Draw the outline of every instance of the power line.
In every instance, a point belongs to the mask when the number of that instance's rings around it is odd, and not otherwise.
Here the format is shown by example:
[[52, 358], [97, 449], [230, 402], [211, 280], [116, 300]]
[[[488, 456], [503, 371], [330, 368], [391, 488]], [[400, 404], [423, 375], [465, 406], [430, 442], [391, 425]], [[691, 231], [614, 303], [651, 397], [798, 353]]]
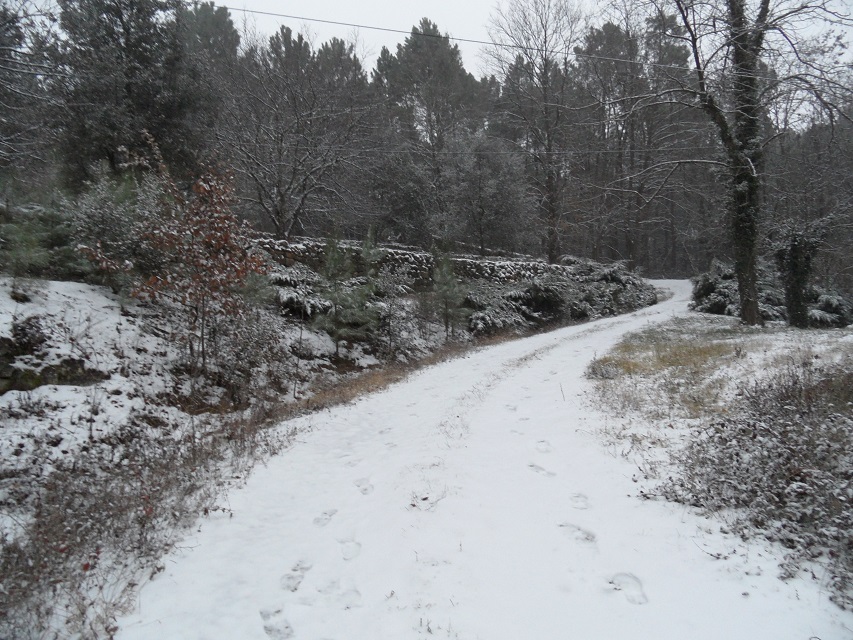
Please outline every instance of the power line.
[[[256, 10], [241, 8], [234, 8], [222, 5], [216, 5], [231, 11], [240, 11], [244, 13], [297, 20], [305, 22], [311, 22], [369, 30], [407, 35], [413, 35], [411, 31], [367, 25], [322, 19], [304, 17], [265, 11]], [[442, 39], [446, 38], [452, 41], [486, 45], [492, 45], [493, 43], [480, 40], [447, 36], [436, 34], [419, 33], [417, 35], [428, 38]]]
[[[279, 18], [339, 26], [412, 36], [437, 39], [446, 39], [450, 41], [534, 52], [543, 52], [544, 50], [539, 47], [507, 43], [497, 43], [490, 41], [436, 34], [418, 32], [339, 21], [298, 16], [267, 11], [231, 7], [224, 5], [215, 5], [226, 10]], [[608, 62], [642, 65], [664, 69], [692, 72], [694, 68], [687, 66], [666, 64], [581, 53], [575, 52], [575, 57], [584, 59]]]

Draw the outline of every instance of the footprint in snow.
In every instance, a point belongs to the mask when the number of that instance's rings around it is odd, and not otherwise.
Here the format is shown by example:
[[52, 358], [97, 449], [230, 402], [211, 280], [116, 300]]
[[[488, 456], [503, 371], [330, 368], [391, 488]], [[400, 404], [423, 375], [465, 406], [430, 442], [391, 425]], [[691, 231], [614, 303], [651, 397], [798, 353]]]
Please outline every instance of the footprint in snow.
[[508, 411], [515, 412], [516, 412], [518, 408], [517, 405], [506, 404], [505, 407]]
[[548, 477], [552, 477], [556, 475], [556, 472], [549, 471], [538, 465], [531, 463], [529, 463], [527, 467], [538, 474]]
[[272, 640], [286, 640], [294, 636], [294, 631], [290, 624], [284, 617], [283, 609], [270, 610], [264, 609], [259, 612], [264, 624], [263, 625], [264, 632]]
[[307, 571], [311, 568], [311, 565], [302, 561], [298, 561], [294, 566], [291, 571], [283, 575], [280, 579], [280, 584], [281, 588], [292, 592], [296, 592], [301, 584]]
[[360, 592], [351, 581], [343, 580], [334, 580], [317, 589], [318, 593], [338, 603], [344, 609], [349, 609], [360, 605], [362, 597]]
[[572, 494], [569, 498], [569, 505], [573, 508], [579, 510], [584, 510], [589, 509], [589, 501], [586, 495], [579, 493], [575, 493], [577, 494]]
[[609, 582], [615, 590], [622, 592], [629, 603], [641, 605], [647, 603], [648, 599], [643, 589], [641, 581], [635, 576], [629, 573], [617, 573], [611, 578]]
[[351, 540], [338, 541], [341, 543], [341, 552], [344, 560], [348, 561], [358, 557], [361, 551], [361, 544]]
[[362, 596], [358, 589], [354, 586], [350, 586], [341, 590], [337, 597], [338, 602], [343, 609], [350, 609], [359, 606], [361, 603]]
[[319, 527], [323, 527], [327, 525], [331, 520], [333, 516], [337, 513], [337, 509], [331, 509], [321, 513], [319, 516], [315, 517], [313, 521], [314, 525]]
[[552, 451], [552, 447], [550, 443], [546, 440], [541, 440], [536, 443], [536, 450], [541, 453], [548, 453]]
[[576, 525], [566, 522], [558, 525], [567, 535], [576, 541], [581, 543], [594, 544], [597, 538], [594, 533]]
[[356, 479], [354, 483], [359, 490], [363, 495], [368, 495], [372, 493], [374, 489], [373, 485], [370, 483], [369, 478], [364, 478]]

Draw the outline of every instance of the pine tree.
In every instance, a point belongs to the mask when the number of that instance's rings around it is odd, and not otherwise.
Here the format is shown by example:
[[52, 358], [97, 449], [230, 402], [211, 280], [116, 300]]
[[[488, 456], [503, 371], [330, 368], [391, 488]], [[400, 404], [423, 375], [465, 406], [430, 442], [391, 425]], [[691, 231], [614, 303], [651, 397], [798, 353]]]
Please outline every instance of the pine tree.
[[445, 254], [435, 258], [435, 265], [433, 271], [433, 294], [436, 306], [445, 328], [445, 338], [455, 332], [456, 324], [467, 317], [468, 311], [462, 306], [467, 296], [467, 290], [456, 278], [451, 260]]
[[173, 0], [59, 0], [60, 22], [63, 34], [53, 54], [54, 60], [62, 72], [51, 84], [59, 109], [56, 114], [60, 124], [66, 177], [71, 186], [78, 188], [91, 177], [91, 167], [104, 160], [113, 172], [120, 172], [135, 152], [146, 152], [140, 133], [145, 130], [155, 137], [171, 167], [181, 170], [194, 167], [193, 141], [186, 126], [194, 104], [184, 46], [175, 16], [178, 4]]
[[352, 275], [352, 263], [335, 239], [329, 239], [326, 244], [324, 268], [322, 272], [329, 284], [325, 294], [331, 304], [329, 311], [317, 317], [314, 326], [328, 333], [335, 343], [335, 356], [340, 357], [340, 345], [342, 341], [364, 340], [372, 334], [378, 325], [379, 317], [378, 310], [371, 303], [375, 290], [375, 265], [371, 276], [370, 262], [377, 263], [375, 246], [362, 255], [368, 268], [368, 274], [361, 283], [349, 282]]

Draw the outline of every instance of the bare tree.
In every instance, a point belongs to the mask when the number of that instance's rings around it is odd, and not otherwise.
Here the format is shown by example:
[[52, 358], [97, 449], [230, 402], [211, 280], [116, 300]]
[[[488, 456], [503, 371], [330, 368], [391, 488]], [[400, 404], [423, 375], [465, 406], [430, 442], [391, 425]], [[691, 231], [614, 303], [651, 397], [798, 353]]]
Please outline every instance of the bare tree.
[[571, 93], [569, 70], [574, 48], [579, 41], [582, 13], [568, 0], [510, 0], [507, 6], [498, 8], [491, 21], [490, 34], [493, 45], [491, 54], [494, 70], [504, 84], [502, 97], [509, 128], [516, 131], [516, 141], [527, 155], [532, 166], [541, 219], [545, 229], [544, 245], [549, 261], [555, 262], [561, 254], [561, 234], [568, 218], [564, 194], [569, 178], [566, 131]]
[[[845, 13], [844, 0], [782, 0], [774, 3], [769, 0], [661, 0], [660, 11], [673, 7], [685, 32], [668, 34], [690, 46], [695, 85], [681, 87], [706, 114], [714, 126], [724, 153], [723, 163], [728, 177], [728, 215], [741, 303], [741, 319], [750, 325], [762, 322], [758, 301], [756, 260], [759, 245], [766, 145], [779, 131], [768, 125], [767, 115], [770, 107], [783, 97], [790, 101], [792, 95], [813, 102], [834, 118], [842, 114], [843, 96], [852, 90], [841, 79], [844, 62], [839, 56], [839, 42], [826, 34], [813, 36], [821, 27], [850, 24], [850, 15]], [[805, 110], [801, 107], [791, 111], [792, 118], [786, 126], [796, 126], [796, 116]]]
[[283, 27], [264, 45], [250, 46], [238, 64], [225, 116], [225, 123], [218, 135], [223, 154], [233, 159], [235, 171], [241, 182], [241, 198], [260, 210], [277, 235], [283, 238], [304, 230], [311, 219], [331, 209], [350, 204], [352, 199], [341, 176], [363, 162], [364, 146], [357, 143], [364, 133], [371, 110], [366, 76], [350, 45], [334, 38], [315, 52], [301, 34], [294, 35], [289, 28]]

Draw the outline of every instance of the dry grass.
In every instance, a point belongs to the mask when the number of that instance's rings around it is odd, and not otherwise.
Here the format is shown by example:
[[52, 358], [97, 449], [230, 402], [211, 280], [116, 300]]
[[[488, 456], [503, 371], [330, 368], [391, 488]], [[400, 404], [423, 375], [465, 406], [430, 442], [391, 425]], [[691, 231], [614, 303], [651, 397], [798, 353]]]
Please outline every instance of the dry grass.
[[613, 408], [640, 412], [649, 418], [699, 418], [708, 413], [720, 414], [728, 411], [738, 381], [759, 379], [780, 367], [824, 357], [840, 357], [845, 351], [853, 353], [853, 342], [840, 340], [838, 330], [801, 332], [779, 325], [764, 327], [749, 327], [739, 324], [736, 319], [696, 314], [626, 336], [614, 349], [590, 363], [586, 375], [595, 381], [600, 399]]
[[598, 394], [607, 404], [621, 412], [630, 411], [643, 413], [651, 418], [697, 417], [711, 408], [723, 410], [721, 401], [727, 390], [727, 379], [718, 375], [722, 368], [734, 364], [745, 356], [745, 341], [749, 336], [732, 323], [703, 326], [692, 319], [675, 319], [667, 324], [629, 335], [612, 350], [591, 362], [587, 370], [588, 377], [596, 381]]
[[734, 344], [721, 342], [715, 343], [705, 343], [686, 341], [648, 342], [644, 341], [638, 342], [629, 341], [620, 343], [612, 352], [596, 360], [592, 366], [616, 372], [622, 375], [646, 375], [658, 373], [668, 369], [686, 369], [694, 371], [704, 370], [710, 362], [735, 355], [736, 351]]
[[[609, 415], [606, 428], [601, 434], [609, 449], [637, 463], [639, 477], [651, 480], [659, 478], [658, 469], [663, 469], [671, 452], [681, 447], [688, 436], [689, 429], [738, 412], [749, 394], [744, 391], [745, 382], [757, 387], [782, 368], [803, 363], [828, 363], [853, 354], [853, 340], [843, 339], [850, 331], [829, 330], [801, 331], [778, 325], [763, 327], [746, 327], [733, 318], [696, 314], [628, 335], [613, 349], [590, 363], [586, 375], [594, 382], [596, 405], [605, 408]], [[838, 405], [846, 404], [845, 385], [839, 382]]]

